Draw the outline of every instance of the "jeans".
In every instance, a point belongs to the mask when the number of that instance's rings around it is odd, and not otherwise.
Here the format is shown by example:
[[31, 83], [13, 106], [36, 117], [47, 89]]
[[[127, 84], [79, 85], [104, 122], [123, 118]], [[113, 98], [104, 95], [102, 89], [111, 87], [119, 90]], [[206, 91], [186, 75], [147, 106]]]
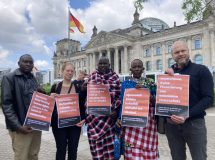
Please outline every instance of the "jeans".
[[202, 118], [198, 118], [200, 119], [189, 120], [185, 121], [185, 123], [180, 125], [172, 124], [167, 122], [165, 126], [167, 138], [173, 160], [185, 160], [186, 158], [186, 143], [188, 146], [193, 160], [206, 160], [207, 158], [206, 148], [207, 144], [207, 132], [205, 124], [205, 120]]
[[52, 125], [52, 129], [54, 136], [56, 144], [57, 151], [56, 154], [56, 160], [65, 160], [66, 156], [66, 151], [68, 148], [68, 160], [76, 160], [77, 158], [77, 152], [80, 135], [81, 131], [81, 127], [74, 126], [62, 128], [58, 128], [57, 125]]

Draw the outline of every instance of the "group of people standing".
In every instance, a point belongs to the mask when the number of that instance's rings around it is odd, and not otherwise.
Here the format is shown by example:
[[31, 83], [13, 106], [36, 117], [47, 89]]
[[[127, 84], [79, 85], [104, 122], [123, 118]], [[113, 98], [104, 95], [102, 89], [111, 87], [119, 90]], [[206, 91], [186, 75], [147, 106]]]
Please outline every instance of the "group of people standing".
[[[56, 97], [58, 94], [79, 93], [79, 102], [81, 121], [74, 126], [62, 128], [58, 128], [57, 121], [58, 120], [56, 106], [53, 112], [51, 125], [55, 139], [57, 151], [56, 154], [56, 160], [65, 160], [66, 156], [66, 152], [68, 149], [68, 160], [73, 160], [77, 159], [77, 151], [81, 130], [81, 126], [85, 123], [88, 127], [87, 132], [90, 149], [93, 160], [114, 160], [114, 140], [116, 132], [116, 126], [121, 127], [124, 143], [124, 160], [157, 160], [159, 156], [158, 146], [157, 123], [155, 115], [155, 108], [156, 92], [154, 83], [147, 83], [147, 78], [143, 77], [144, 67], [143, 62], [139, 59], [134, 59], [131, 63], [130, 68], [131, 76], [130, 81], [136, 82], [131, 85], [123, 81], [121, 85], [118, 75], [110, 68], [109, 58], [105, 57], [101, 57], [98, 62], [98, 66], [96, 70], [88, 76], [87, 80], [83, 80], [83, 77], [71, 82], [74, 71], [74, 66], [68, 62], [62, 67], [63, 81], [52, 86], [50, 96]], [[207, 160], [206, 148], [207, 144], [207, 134], [204, 117], [206, 115], [205, 110], [213, 104], [213, 87], [214, 89], [213, 79], [208, 68], [203, 65], [192, 63], [189, 56], [189, 50], [186, 43], [182, 41], [176, 41], [173, 45], [173, 49], [172, 56], [176, 63], [170, 68], [166, 70], [167, 75], [177, 73], [190, 76], [189, 91], [189, 117], [185, 117], [174, 115], [166, 118], [165, 131], [173, 160], [186, 160], [186, 143], [188, 146], [193, 160]], [[19, 68], [3, 77], [2, 86], [2, 108], [5, 116], [7, 128], [12, 139], [12, 144], [15, 155], [15, 160], [37, 160], [41, 141], [41, 131], [36, 131], [29, 127], [22, 126], [34, 91], [42, 92], [31, 72], [33, 67], [33, 58], [29, 55], [22, 55], [18, 63]], [[145, 128], [131, 127], [122, 127], [120, 120], [123, 100], [122, 96], [126, 88], [148, 88], [150, 92], [148, 123]], [[111, 114], [108, 116], [98, 116], [86, 114], [86, 105], [87, 83], [100, 84], [105, 84], [109, 85], [109, 89], [111, 100]]]

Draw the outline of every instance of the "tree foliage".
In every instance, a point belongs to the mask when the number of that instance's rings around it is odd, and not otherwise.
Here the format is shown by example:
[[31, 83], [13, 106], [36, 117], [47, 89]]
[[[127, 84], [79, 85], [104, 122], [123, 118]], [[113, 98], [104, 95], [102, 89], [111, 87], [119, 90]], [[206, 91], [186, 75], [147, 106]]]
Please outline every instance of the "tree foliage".
[[214, 9], [211, 5], [207, 4], [206, 5], [205, 10], [203, 12], [203, 19], [206, 18], [207, 18], [211, 15], [213, 14]]
[[47, 95], [49, 95], [51, 91], [51, 87], [50, 83], [46, 83], [48, 84], [44, 84], [42, 87]]
[[198, 20], [202, 19], [203, 13], [203, 9], [202, 11], [203, 5], [204, 5], [202, 0], [183, 0], [183, 2], [182, 6], [183, 12], [185, 16], [185, 20], [188, 22], [190, 22], [194, 20]]
[[144, 1], [145, 2], [149, 1], [147, 0], [135, 0], [134, 3], [135, 8], [139, 10], [140, 12], [143, 8]]
[[212, 5], [211, 7], [210, 2], [213, 0], [207, 2], [206, 0], [183, 0], [182, 8], [184, 12], [183, 12], [185, 16], [186, 21], [189, 22], [193, 21], [194, 20], [200, 20], [206, 18], [211, 14], [212, 14]]
[[[206, 0], [183, 0], [182, 5], [183, 14], [185, 15], [185, 19], [188, 23], [189, 22], [196, 20], [200, 20], [204, 18], [206, 18], [211, 14], [213, 9], [209, 3], [210, 3], [210, 0], [207, 4]], [[147, 2], [149, 0], [136, 0], [134, 1], [134, 5], [140, 12], [143, 8], [144, 1], [145, 2]]]

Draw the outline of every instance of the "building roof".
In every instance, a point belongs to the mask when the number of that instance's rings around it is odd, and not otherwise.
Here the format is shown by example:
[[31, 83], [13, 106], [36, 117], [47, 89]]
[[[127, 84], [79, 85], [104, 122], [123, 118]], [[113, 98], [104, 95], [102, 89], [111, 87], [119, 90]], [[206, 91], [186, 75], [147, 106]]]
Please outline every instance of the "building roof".
[[[68, 38], [63, 38], [65, 39], [62, 39], [56, 42], [56, 44], [68, 42]], [[75, 43], [73, 42], [80, 43], [79, 41], [71, 39], [69, 39], [69, 41]]]

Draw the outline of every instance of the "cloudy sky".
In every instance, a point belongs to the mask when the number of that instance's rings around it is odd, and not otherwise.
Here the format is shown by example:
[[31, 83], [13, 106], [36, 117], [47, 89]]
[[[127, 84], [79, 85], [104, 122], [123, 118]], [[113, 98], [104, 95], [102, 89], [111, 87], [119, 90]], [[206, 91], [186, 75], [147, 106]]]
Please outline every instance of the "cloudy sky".
[[[40, 69], [52, 68], [52, 59], [56, 41], [68, 37], [68, 0], [0, 0], [0, 68], [16, 68], [18, 59], [21, 55], [27, 53], [32, 55], [35, 61], [35, 66]], [[74, 33], [70, 35], [70, 38], [80, 41], [83, 47], [88, 42], [92, 34], [92, 29], [95, 24], [99, 32], [100, 30], [108, 31], [119, 28], [125, 28], [130, 26], [133, 20], [133, 14], [135, 10], [133, 4], [133, 0], [70, 0], [70, 10], [73, 14], [83, 25], [86, 33], [82, 35], [76, 28]], [[171, 28], [175, 20], [178, 26], [185, 23], [183, 14], [181, 8], [182, 0], [152, 0], [149, 2], [145, 3], [143, 11], [140, 14], [140, 19], [147, 17], [154, 17], [164, 20]]]

